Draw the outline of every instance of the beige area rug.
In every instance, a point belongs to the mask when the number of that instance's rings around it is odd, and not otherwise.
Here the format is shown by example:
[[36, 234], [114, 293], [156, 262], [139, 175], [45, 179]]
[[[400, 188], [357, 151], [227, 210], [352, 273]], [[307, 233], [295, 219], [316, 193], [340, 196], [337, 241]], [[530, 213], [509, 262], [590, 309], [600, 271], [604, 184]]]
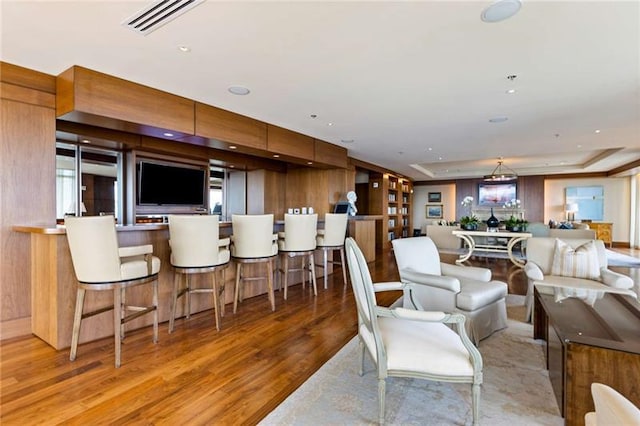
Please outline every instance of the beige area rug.
[[[523, 297], [508, 297], [509, 327], [481, 341], [479, 348], [484, 360], [484, 381], [481, 392], [480, 423], [487, 425], [519, 426], [524, 425], [563, 425], [545, 366], [542, 342], [532, 340], [532, 325], [522, 322], [524, 315]], [[305, 383], [262, 421], [261, 425], [364, 425], [377, 424], [377, 378], [371, 362], [367, 361], [365, 374], [362, 378], [357, 374], [359, 354], [357, 336], [346, 345]], [[442, 383], [416, 379], [387, 378], [386, 423], [396, 425], [466, 425], [472, 423], [470, 385]]]

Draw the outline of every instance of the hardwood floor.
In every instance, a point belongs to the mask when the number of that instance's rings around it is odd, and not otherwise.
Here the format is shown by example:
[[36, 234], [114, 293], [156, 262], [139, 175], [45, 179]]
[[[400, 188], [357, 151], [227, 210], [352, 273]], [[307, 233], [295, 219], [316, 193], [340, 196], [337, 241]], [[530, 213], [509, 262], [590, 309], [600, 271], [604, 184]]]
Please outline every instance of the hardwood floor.
[[[70, 363], [68, 350], [57, 351], [35, 337], [12, 339], [1, 344], [0, 421], [3, 425], [59, 424], [255, 424], [278, 405], [356, 334], [356, 316], [354, 300], [350, 288], [344, 290], [340, 271], [329, 276], [329, 290], [322, 290], [322, 278], [318, 283], [318, 297], [313, 297], [309, 287], [304, 290], [298, 285], [290, 288], [288, 300], [284, 302], [281, 291], [276, 293], [276, 312], [271, 312], [266, 295], [244, 300], [235, 316], [228, 305], [220, 333], [216, 331], [212, 311], [193, 315], [190, 320], [177, 319], [174, 334], [167, 334], [167, 323], [161, 324], [159, 344], [151, 343], [151, 328], [128, 332], [123, 344], [121, 369], [114, 369], [113, 342], [111, 338], [80, 345], [76, 361]], [[495, 279], [508, 281], [511, 293], [524, 294], [527, 285], [522, 271], [505, 260], [473, 260], [472, 265], [491, 267]], [[374, 281], [392, 281], [398, 278], [392, 252], [379, 253], [370, 267]], [[391, 304], [401, 293], [382, 294], [379, 304]], [[453, 261], [443, 256], [444, 261]]]

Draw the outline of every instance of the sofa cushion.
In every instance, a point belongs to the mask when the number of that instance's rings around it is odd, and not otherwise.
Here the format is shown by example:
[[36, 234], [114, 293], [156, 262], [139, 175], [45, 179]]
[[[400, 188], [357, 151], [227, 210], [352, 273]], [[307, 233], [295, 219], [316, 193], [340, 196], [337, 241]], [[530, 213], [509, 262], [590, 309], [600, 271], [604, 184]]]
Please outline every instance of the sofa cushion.
[[491, 304], [506, 297], [508, 292], [508, 288], [506, 283], [498, 281], [480, 282], [481, 281], [461, 279], [460, 282], [461, 289], [456, 298], [456, 306], [460, 309], [468, 311], [474, 311], [478, 309]]
[[555, 275], [596, 280], [600, 280], [600, 268], [597, 249], [594, 242], [590, 241], [575, 248], [561, 240], [556, 239], [551, 274]]

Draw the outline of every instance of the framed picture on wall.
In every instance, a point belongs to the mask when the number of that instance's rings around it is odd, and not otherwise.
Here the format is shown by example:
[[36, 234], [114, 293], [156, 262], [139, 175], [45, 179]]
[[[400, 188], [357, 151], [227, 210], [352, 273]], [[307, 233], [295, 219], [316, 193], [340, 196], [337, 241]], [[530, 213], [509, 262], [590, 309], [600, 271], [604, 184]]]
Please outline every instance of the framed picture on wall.
[[425, 206], [426, 214], [426, 218], [436, 219], [440, 219], [443, 218], [443, 205], [441, 204], [429, 204]]
[[442, 197], [441, 192], [428, 192], [428, 203], [441, 203], [442, 201]]

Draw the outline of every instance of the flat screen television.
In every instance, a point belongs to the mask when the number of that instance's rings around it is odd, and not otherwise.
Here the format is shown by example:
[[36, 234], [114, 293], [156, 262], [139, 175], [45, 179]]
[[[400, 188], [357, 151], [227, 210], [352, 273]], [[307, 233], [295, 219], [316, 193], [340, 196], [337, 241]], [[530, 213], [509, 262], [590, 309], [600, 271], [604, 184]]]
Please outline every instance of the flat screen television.
[[480, 183], [478, 189], [478, 205], [483, 206], [501, 206], [510, 201], [517, 198], [516, 196], [517, 192], [517, 186], [515, 182], [511, 183]]
[[202, 167], [145, 161], [140, 161], [138, 172], [138, 205], [145, 205], [204, 206], [206, 198], [206, 170]]

